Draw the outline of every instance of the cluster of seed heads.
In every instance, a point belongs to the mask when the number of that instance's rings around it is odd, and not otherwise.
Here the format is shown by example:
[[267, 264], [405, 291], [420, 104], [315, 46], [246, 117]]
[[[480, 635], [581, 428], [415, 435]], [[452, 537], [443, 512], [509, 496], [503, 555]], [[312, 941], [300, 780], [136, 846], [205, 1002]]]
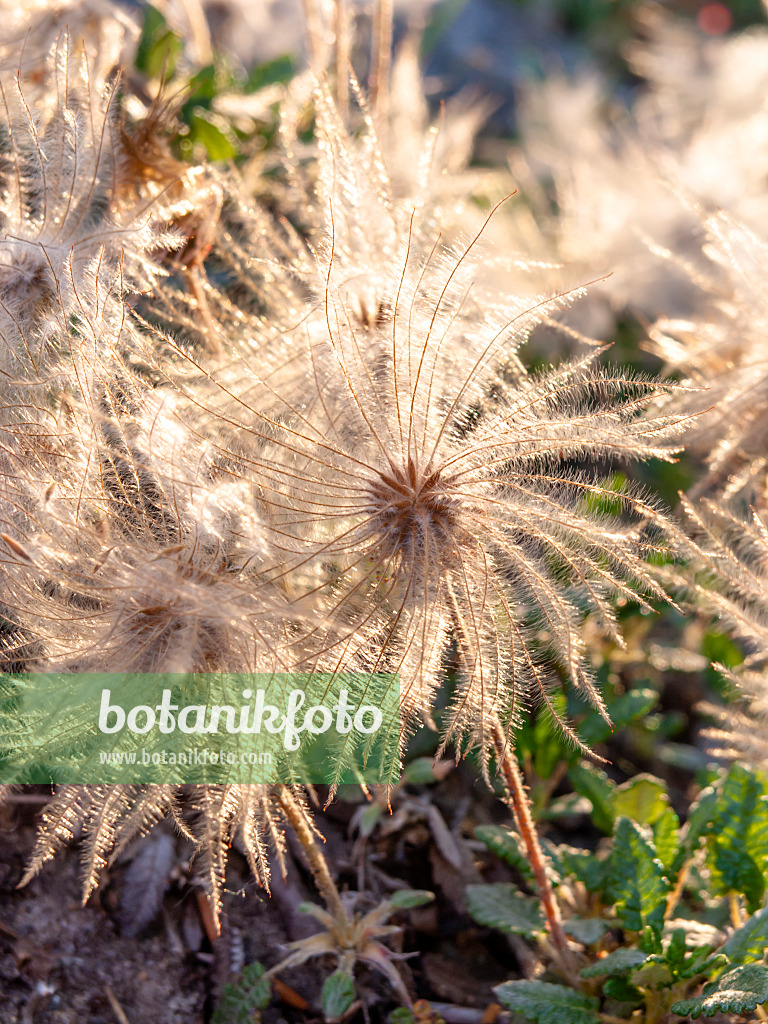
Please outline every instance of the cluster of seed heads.
[[[301, 74], [287, 91], [280, 141], [281, 188], [269, 204], [251, 197], [235, 171], [180, 165], [168, 147], [173, 108], [161, 98], [143, 107], [82, 42], [53, 24], [35, 73], [0, 67], [2, 90], [0, 237], [0, 509], [4, 663], [8, 671], [301, 672], [386, 671], [400, 675], [403, 745], [414, 727], [429, 722], [451, 664], [455, 681], [443, 720], [442, 746], [476, 747], [487, 772], [499, 729], [509, 737], [526, 708], [541, 703], [576, 745], [579, 737], [556, 712], [551, 691], [567, 683], [605, 714], [584, 638], [585, 617], [621, 646], [616, 604], [665, 598], [652, 558], [681, 537], [652, 495], [605, 483], [608, 464], [650, 459], [674, 461], [701, 391], [605, 368], [598, 348], [530, 374], [519, 352], [537, 327], [557, 325], [584, 291], [545, 281], [546, 259], [531, 262], [527, 288], [520, 286], [522, 258], [491, 243], [503, 202], [478, 226], [465, 172], [435, 175], [435, 133], [421, 130], [422, 158], [400, 152], [393, 129], [395, 100], [373, 112], [353, 80], [353, 110], [340, 110], [326, 82]], [[83, 826], [87, 890], [107, 856], [168, 812], [201, 848], [212, 892], [219, 899], [227, 847], [237, 838], [260, 877], [268, 878], [264, 836], [280, 844], [281, 824], [305, 813], [301, 800], [268, 787], [99, 787], [91, 791], [62, 786], [46, 811], [31, 872]], [[315, 143], [309, 149], [300, 137], [300, 108], [315, 113]], [[132, 43], [124, 22], [114, 20], [115, 52]], [[725, 332], [730, 313], [721, 303], [717, 322]], [[656, 343], [682, 332], [656, 328]], [[584, 338], [565, 322], [569, 343]]]

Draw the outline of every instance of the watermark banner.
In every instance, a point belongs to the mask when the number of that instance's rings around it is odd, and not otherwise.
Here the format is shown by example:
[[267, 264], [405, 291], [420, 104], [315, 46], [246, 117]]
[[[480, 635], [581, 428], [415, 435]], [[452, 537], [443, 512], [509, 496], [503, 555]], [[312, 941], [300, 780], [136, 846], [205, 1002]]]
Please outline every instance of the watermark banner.
[[0, 675], [0, 783], [147, 784], [349, 783], [392, 783], [399, 777], [401, 732], [399, 676], [383, 673], [141, 674], [137, 673], [67, 674]]

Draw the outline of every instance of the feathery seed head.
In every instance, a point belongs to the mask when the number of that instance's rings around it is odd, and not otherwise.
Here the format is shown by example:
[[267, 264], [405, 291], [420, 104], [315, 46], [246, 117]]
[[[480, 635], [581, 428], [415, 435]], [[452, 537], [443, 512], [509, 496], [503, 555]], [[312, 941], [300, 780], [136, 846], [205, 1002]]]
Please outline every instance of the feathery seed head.
[[724, 708], [708, 704], [700, 708], [718, 721], [718, 727], [706, 730], [712, 755], [745, 760], [761, 770], [768, 770], [768, 740], [765, 735], [768, 718], [768, 525], [765, 514], [753, 510], [750, 522], [726, 504], [705, 500], [694, 503], [683, 497], [682, 506], [689, 520], [690, 532], [694, 540], [688, 551], [689, 563], [685, 570], [677, 573], [674, 582], [686, 592], [693, 602], [720, 623], [724, 622], [743, 643], [747, 654], [744, 664], [733, 670], [721, 665], [715, 666], [743, 699], [741, 706]]

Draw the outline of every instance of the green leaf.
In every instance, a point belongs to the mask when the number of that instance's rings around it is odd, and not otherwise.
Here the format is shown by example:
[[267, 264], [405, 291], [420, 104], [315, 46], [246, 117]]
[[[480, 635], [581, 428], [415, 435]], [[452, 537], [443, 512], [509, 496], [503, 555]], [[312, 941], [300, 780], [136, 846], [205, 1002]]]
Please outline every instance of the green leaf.
[[629, 1007], [633, 1007], [642, 1005], [644, 1001], [644, 997], [643, 993], [630, 983], [625, 976], [619, 977], [611, 977], [606, 980], [602, 990], [605, 998], [620, 1003], [625, 1004]]
[[265, 1009], [270, 1001], [271, 987], [270, 979], [264, 976], [264, 968], [259, 962], [253, 962], [243, 969], [236, 981], [226, 984], [211, 1020], [211, 1024], [254, 1024], [254, 1011]]
[[435, 897], [434, 893], [430, 891], [410, 889], [411, 890], [399, 890], [394, 893], [388, 898], [393, 907], [397, 909], [409, 909], [419, 907], [434, 901]]
[[247, 94], [253, 93], [270, 85], [288, 82], [294, 75], [296, 67], [293, 57], [289, 55], [283, 55], [263, 64], [254, 67], [250, 70], [242, 91]]
[[[567, 847], [560, 846], [542, 837], [540, 843], [548, 868], [548, 872], [555, 888], [561, 883], [561, 881], [568, 873], [565, 863], [561, 856], [561, 852]], [[532, 872], [526, 858], [525, 863], [527, 870]], [[521, 869], [524, 875], [526, 869]]]
[[544, 982], [522, 980], [508, 982], [496, 987], [494, 991], [501, 1003], [527, 1020], [545, 1024], [594, 1024], [599, 1024], [600, 1019], [597, 1014], [599, 1000], [567, 987]]
[[149, 78], [156, 78], [165, 73], [166, 78], [172, 78], [177, 60], [183, 49], [183, 41], [171, 31], [163, 14], [156, 8], [148, 3], [145, 8], [141, 35], [136, 53], [135, 67]]
[[599, 918], [581, 918], [573, 917], [563, 922], [563, 930], [583, 945], [592, 945], [598, 942], [613, 927], [609, 923]]
[[712, 787], [708, 786], [700, 794], [689, 810], [685, 843], [688, 852], [693, 853], [698, 847], [700, 840], [710, 829], [717, 805], [718, 799], [718, 792]]
[[616, 786], [604, 772], [585, 762], [581, 762], [568, 768], [568, 777], [576, 792], [590, 800], [593, 809], [592, 820], [597, 827], [609, 835], [612, 831], [615, 818], [613, 803]]
[[[540, 712], [536, 718], [533, 731], [533, 767], [537, 776], [542, 779], [549, 779], [560, 762], [575, 759], [573, 749], [565, 743], [560, 732], [552, 727], [551, 715]], [[568, 715], [564, 699], [561, 707], [557, 707], [558, 700], [551, 700], [558, 712]], [[553, 699], [558, 695], [552, 695]]]
[[653, 954], [662, 959], [663, 947], [662, 932], [658, 927], [646, 925], [643, 930], [638, 940], [638, 944], [639, 948], [648, 953]]
[[765, 890], [768, 873], [768, 804], [765, 785], [758, 776], [737, 763], [732, 766], [724, 781], [716, 804], [707, 845], [707, 862], [711, 875], [711, 890], [714, 895], [725, 895], [731, 892], [745, 895], [749, 912], [754, 913], [760, 907]]
[[539, 902], [536, 898], [522, 895], [513, 884], [505, 883], [469, 885], [465, 890], [468, 912], [478, 923], [511, 934], [532, 936], [544, 930], [544, 921]]
[[383, 812], [381, 805], [375, 802], [373, 802], [364, 808], [359, 820], [359, 832], [362, 837], [367, 837], [372, 833]]
[[321, 1008], [327, 1019], [335, 1019], [341, 1017], [348, 1010], [355, 998], [355, 990], [353, 978], [345, 971], [337, 970], [326, 979], [323, 985], [321, 995]]
[[606, 870], [610, 866], [608, 860], [600, 860], [591, 852], [568, 848], [560, 848], [561, 859], [568, 873], [583, 883], [588, 891], [594, 893], [602, 891], [605, 883]]
[[392, 1011], [389, 1017], [389, 1024], [415, 1024], [415, 1019], [412, 1011], [406, 1007], [401, 1006]]
[[638, 719], [645, 718], [658, 703], [659, 695], [655, 690], [642, 688], [631, 690], [612, 701], [609, 708], [613, 730], [598, 713], [592, 712], [586, 720], [579, 725], [579, 735], [588, 746], [592, 746], [607, 739], [613, 732], [617, 732]]
[[652, 824], [653, 840], [656, 854], [663, 867], [668, 878], [675, 877], [678, 873], [675, 869], [679, 851], [681, 846], [679, 831], [680, 825], [679, 819], [676, 813], [671, 807], [667, 807], [661, 817]]
[[686, 936], [684, 928], [676, 928], [672, 933], [671, 937], [666, 950], [666, 958], [668, 963], [673, 966], [682, 964], [686, 954]]
[[662, 818], [669, 805], [669, 800], [665, 784], [660, 780], [646, 774], [641, 774], [616, 789], [613, 799], [613, 811], [617, 817], [624, 816], [639, 824], [652, 826]]
[[402, 773], [401, 780], [401, 784], [420, 785], [434, 783], [437, 781], [434, 768], [435, 763], [433, 758], [429, 757], [420, 757], [415, 759], [407, 764]]
[[636, 969], [632, 974], [631, 979], [634, 984], [642, 988], [658, 990], [667, 988], [674, 983], [674, 971], [666, 961], [664, 955], [660, 953], [656, 953], [649, 956], [645, 963]]
[[741, 965], [723, 974], [709, 992], [696, 998], [677, 1001], [671, 1007], [672, 1012], [685, 1016], [696, 1018], [703, 1015], [709, 1017], [719, 1013], [741, 1014], [755, 1010], [757, 1006], [768, 1001], [768, 967], [756, 964]]
[[627, 947], [619, 949], [581, 971], [581, 975], [586, 978], [597, 977], [613, 977], [627, 975], [648, 960], [648, 954], [636, 948]]
[[556, 693], [551, 696], [551, 709], [539, 709], [535, 715], [526, 717], [517, 730], [514, 742], [515, 748], [522, 759], [530, 758], [534, 772], [541, 779], [548, 779], [561, 761], [575, 762], [577, 756], [572, 747], [566, 744], [560, 732], [552, 728], [551, 710], [566, 719], [568, 716], [567, 698], [561, 693]]
[[196, 142], [204, 146], [209, 159], [214, 160], [223, 160], [230, 159], [236, 155], [237, 147], [225, 122], [201, 107], [197, 107], [190, 117], [189, 126], [189, 134], [186, 139], [192, 147]]
[[610, 858], [610, 891], [618, 916], [622, 918], [626, 929], [639, 932], [648, 926], [659, 935], [663, 926], [663, 917], [669, 884], [664, 875], [663, 867], [655, 855], [655, 851], [639, 826], [623, 816], [617, 821], [613, 848]]
[[203, 68], [190, 78], [188, 87], [190, 99], [195, 103], [208, 108], [212, 100], [218, 92], [217, 74], [215, 65], [211, 64]]
[[522, 852], [515, 833], [501, 827], [493, 825], [477, 826], [474, 833], [476, 838], [485, 844], [488, 849], [498, 857], [517, 870], [529, 881], [533, 881], [533, 872], [527, 859]]
[[735, 964], [746, 964], [763, 960], [768, 946], [768, 908], [763, 908], [747, 920], [740, 928], [733, 932], [722, 948], [722, 952]]
[[709, 977], [717, 974], [730, 964], [727, 957], [719, 953], [708, 957], [709, 948], [703, 949], [694, 951], [684, 964], [678, 973], [679, 978], [688, 979], [703, 975]]
[[732, 670], [744, 661], [743, 653], [730, 635], [713, 630], [706, 633], [702, 642], [702, 653], [710, 663], [714, 662]]

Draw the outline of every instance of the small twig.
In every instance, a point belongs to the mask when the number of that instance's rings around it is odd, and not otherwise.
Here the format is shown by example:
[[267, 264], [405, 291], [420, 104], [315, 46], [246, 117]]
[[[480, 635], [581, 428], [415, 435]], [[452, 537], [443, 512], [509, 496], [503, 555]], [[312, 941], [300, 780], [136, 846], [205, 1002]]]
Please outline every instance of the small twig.
[[109, 1001], [114, 1014], [119, 1024], [130, 1024], [129, 1020], [110, 986], [106, 984], [105, 989], [105, 993]]
[[729, 892], [729, 900], [731, 920], [734, 928], [740, 928], [745, 922], [745, 918], [742, 912], [738, 895], [733, 892]]
[[690, 869], [690, 861], [686, 861], [683, 865], [679, 873], [674, 887], [668, 895], [665, 908], [664, 919], [665, 921], [670, 919], [681, 897]]
[[280, 1000], [290, 1006], [300, 1010], [305, 1011], [310, 1009], [308, 1002], [285, 983], [272, 976], [271, 981], [273, 990]]
[[8, 926], [1, 921], [0, 922], [0, 932], [8, 936], [15, 941], [19, 941], [21, 939], [20, 935]]

